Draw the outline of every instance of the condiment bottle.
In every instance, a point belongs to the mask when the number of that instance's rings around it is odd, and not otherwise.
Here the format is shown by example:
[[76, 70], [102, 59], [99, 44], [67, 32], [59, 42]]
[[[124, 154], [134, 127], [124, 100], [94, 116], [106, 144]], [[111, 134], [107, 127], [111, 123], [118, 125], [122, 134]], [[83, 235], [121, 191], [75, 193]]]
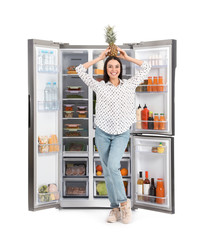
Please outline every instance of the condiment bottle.
[[157, 130], [159, 129], [159, 118], [158, 113], [154, 113], [154, 129]]
[[163, 178], [158, 178], [157, 181], [156, 196], [156, 197], [160, 197], [160, 198], [156, 198], [156, 203], [161, 204], [162, 204], [166, 201], [164, 199], [160, 199], [164, 197], [165, 197], [164, 189]]
[[156, 92], [157, 90], [157, 86], [158, 82], [157, 77], [154, 76], [153, 79], [153, 85], [155, 86], [152, 87], [152, 91]]
[[164, 90], [163, 81], [163, 77], [161, 76], [159, 76], [158, 85], [161, 85], [157, 87], [157, 91], [163, 91]]
[[153, 112], [151, 111], [149, 111], [148, 125], [148, 129], [154, 129], [154, 123]]
[[136, 129], [141, 129], [141, 112], [142, 110], [140, 105], [139, 103], [138, 109], [136, 111]]
[[164, 148], [161, 142], [159, 145], [159, 147], [157, 147], [157, 152], [159, 153], [163, 153], [164, 152]]
[[147, 91], [150, 92], [152, 91], [152, 77], [148, 77], [148, 82]]
[[137, 182], [137, 186], [138, 200], [142, 201], [143, 200], [143, 196], [142, 196], [144, 193], [144, 187], [143, 182], [144, 182], [142, 177], [142, 173], [140, 170], [139, 174], [139, 178]]
[[159, 125], [159, 130], [164, 130], [165, 128], [165, 120], [164, 113], [160, 113], [160, 117], [159, 122], [160, 120]]
[[149, 189], [149, 195], [153, 197], [150, 197], [150, 202], [155, 203], [156, 201], [156, 197], [155, 199], [156, 193], [156, 188], [154, 184], [154, 178], [151, 178], [151, 185]]
[[148, 125], [149, 111], [147, 108], [146, 103], [142, 111], [141, 112], [141, 117], [142, 123], [141, 126], [142, 124], [142, 129], [148, 129]]

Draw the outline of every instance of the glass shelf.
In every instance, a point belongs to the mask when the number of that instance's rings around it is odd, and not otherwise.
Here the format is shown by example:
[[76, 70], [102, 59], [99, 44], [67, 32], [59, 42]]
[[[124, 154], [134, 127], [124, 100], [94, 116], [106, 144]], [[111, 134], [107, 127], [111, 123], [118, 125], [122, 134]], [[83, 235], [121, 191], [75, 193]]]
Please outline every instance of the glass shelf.
[[47, 112], [54, 111], [58, 111], [60, 107], [58, 106], [60, 106], [60, 102], [58, 101], [38, 101], [38, 111], [42, 111], [42, 112], [46, 111]]

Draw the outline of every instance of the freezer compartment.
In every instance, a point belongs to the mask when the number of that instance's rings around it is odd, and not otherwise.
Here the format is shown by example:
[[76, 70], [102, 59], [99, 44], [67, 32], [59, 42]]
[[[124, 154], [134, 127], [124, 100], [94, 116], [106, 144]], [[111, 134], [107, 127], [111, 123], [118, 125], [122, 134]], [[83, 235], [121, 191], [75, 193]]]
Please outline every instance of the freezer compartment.
[[[171, 209], [172, 195], [172, 185], [171, 175], [173, 170], [171, 168], [171, 150], [170, 139], [158, 137], [134, 137], [133, 145], [135, 157], [135, 176], [134, 197], [136, 206], [144, 207], [148, 208], [151, 207], [157, 209], [163, 209], [167, 211]], [[150, 182], [149, 188], [153, 177], [154, 179], [155, 190], [148, 188], [146, 190], [145, 186], [138, 185], [139, 172], [142, 172], [142, 177], [144, 181], [146, 177], [146, 171], [148, 171], [148, 178]]]
[[63, 122], [63, 136], [66, 137], [73, 137], [77, 138], [84, 137], [88, 137], [88, 121], [85, 119], [64, 119]]
[[[120, 169], [121, 171], [121, 175], [124, 177], [130, 177], [131, 175], [131, 169], [130, 162], [130, 158], [122, 158], [120, 164], [121, 162], [120, 166], [121, 165]], [[103, 171], [101, 163], [100, 158], [94, 158], [93, 167], [93, 173], [94, 171], [93, 176], [96, 177], [103, 177], [104, 175], [103, 176]]]
[[72, 50], [74, 49], [70, 50], [66, 49], [67, 50], [61, 50], [62, 52], [62, 70], [63, 74], [77, 74], [76, 70], [75, 72], [75, 67], [79, 65], [80, 64], [84, 63], [88, 61], [88, 51], [86, 50], [78, 50], [80, 49]]
[[82, 177], [88, 177], [89, 173], [88, 172], [89, 167], [88, 166], [88, 158], [63, 158], [63, 176], [66, 177], [71, 177], [75, 178]]
[[88, 119], [89, 114], [88, 113], [88, 102], [86, 101], [73, 101], [69, 100], [71, 101], [63, 101], [63, 119], [68, 118], [77, 118], [81, 119], [83, 118]]
[[[108, 196], [105, 180], [100, 178], [94, 178], [94, 198], [107, 198]], [[131, 197], [131, 180], [128, 178], [123, 178], [124, 187], [125, 187], [126, 196], [129, 198]]]
[[71, 177], [70, 179], [66, 178], [68, 179], [64, 179], [63, 188], [63, 197], [66, 198], [88, 198], [89, 194], [88, 187], [88, 180], [86, 179], [74, 179], [74, 181]]

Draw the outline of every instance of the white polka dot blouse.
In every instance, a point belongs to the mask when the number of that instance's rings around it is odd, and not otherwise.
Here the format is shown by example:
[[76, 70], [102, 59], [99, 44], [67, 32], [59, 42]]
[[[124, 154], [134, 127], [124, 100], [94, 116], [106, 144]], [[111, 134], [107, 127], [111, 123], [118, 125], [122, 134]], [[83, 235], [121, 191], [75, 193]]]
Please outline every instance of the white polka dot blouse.
[[141, 83], [142, 83], [147, 76], [151, 68], [151, 67], [145, 60], [141, 66], [139, 71], [137, 70], [134, 76], [129, 79], [120, 79], [119, 78], [120, 82], [118, 86], [114, 86], [109, 80], [106, 84], [104, 80], [100, 81], [95, 80], [90, 74], [86, 73], [87, 69], [81, 64], [76, 67], [76, 71], [83, 82], [93, 90], [96, 94], [96, 114], [95, 123], [98, 127], [104, 131], [109, 134], [115, 135], [120, 134], [128, 130], [131, 126], [136, 120], [135, 92], [136, 87]]

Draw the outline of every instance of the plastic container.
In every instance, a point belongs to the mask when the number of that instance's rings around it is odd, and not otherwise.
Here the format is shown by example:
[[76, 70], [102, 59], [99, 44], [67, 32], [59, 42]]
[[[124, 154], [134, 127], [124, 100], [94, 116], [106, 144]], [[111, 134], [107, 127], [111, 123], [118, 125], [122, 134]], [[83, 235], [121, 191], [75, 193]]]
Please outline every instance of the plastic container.
[[65, 115], [64, 113], [65, 117], [66, 118], [73, 118], [73, 115], [74, 111], [64, 111]]
[[87, 116], [87, 111], [77, 111], [79, 119], [80, 118], [86, 118]]

